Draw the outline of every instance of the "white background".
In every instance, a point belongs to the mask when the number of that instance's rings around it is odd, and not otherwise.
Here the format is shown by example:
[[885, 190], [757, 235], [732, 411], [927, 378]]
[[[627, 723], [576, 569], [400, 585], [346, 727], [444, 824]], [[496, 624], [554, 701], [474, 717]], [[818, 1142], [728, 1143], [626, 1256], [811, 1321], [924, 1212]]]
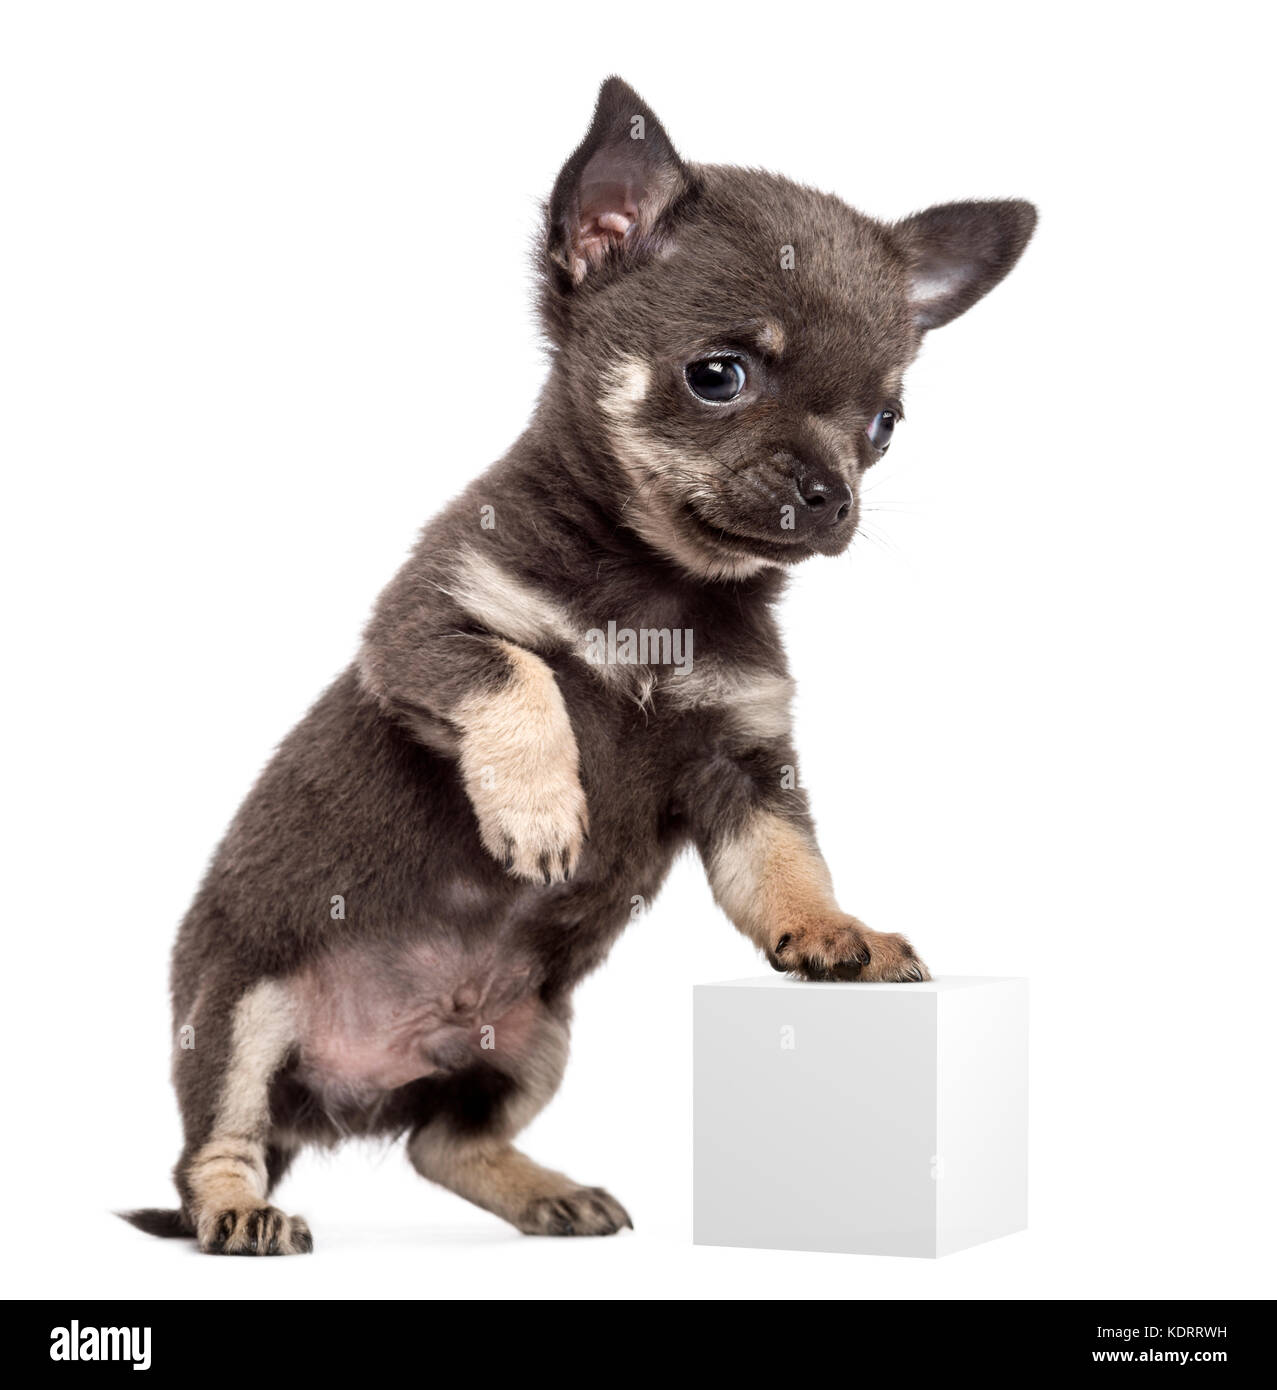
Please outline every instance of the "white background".
[[[1271, 300], [1272, 216], [1260, 5], [734, 4], [572, 10], [379, 4], [7, 4], [0, 29], [0, 393], [3, 397], [6, 801], [4, 1068], [7, 1291], [20, 1295], [981, 1297], [1271, 1295], [1273, 884]], [[690, 985], [766, 969], [716, 910], [691, 860], [580, 993], [574, 1055], [562, 1093], [525, 1137], [536, 1158], [617, 1192], [638, 1230], [610, 1241], [533, 1241], [413, 1176], [399, 1151], [355, 1147], [301, 1164], [281, 1200], [310, 1219], [319, 1248], [309, 1260], [213, 1260], [133, 1232], [110, 1209], [170, 1202], [179, 1128], [168, 1087], [167, 947], [212, 847], [272, 746], [352, 654], [364, 617], [425, 519], [517, 437], [544, 372], [529, 301], [528, 247], [557, 168], [584, 133], [598, 81], [614, 70], [640, 89], [688, 158], [770, 166], [888, 218], [953, 197], [1023, 195], [1039, 203], [1043, 222], [1022, 264], [991, 298], [928, 342], [907, 386], [908, 421], [873, 481], [865, 534], [847, 557], [803, 570], [785, 607], [807, 781], [844, 906], [879, 928], [909, 932], [936, 972], [1029, 975], [1033, 992], [1032, 1230], [938, 1263], [694, 1248], [690, 1245]]]

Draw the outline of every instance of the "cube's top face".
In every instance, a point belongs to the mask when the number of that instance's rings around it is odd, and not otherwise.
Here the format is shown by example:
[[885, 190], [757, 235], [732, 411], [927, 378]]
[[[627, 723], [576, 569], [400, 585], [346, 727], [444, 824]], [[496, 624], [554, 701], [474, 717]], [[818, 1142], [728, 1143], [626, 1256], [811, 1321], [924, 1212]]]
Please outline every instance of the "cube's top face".
[[816, 982], [799, 981], [777, 973], [734, 980], [709, 982], [696, 988], [730, 988], [811, 991], [867, 991], [875, 993], [904, 992], [915, 995], [936, 994], [1000, 984], [1023, 983], [1025, 977], [939, 976], [927, 982], [896, 983]]

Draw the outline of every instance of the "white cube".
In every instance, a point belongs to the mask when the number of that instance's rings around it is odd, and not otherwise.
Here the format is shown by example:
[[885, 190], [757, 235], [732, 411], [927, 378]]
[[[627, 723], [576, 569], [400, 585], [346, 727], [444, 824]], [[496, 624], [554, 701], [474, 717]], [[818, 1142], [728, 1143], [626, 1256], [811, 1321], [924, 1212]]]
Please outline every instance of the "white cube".
[[925, 984], [802, 983], [773, 976], [695, 986], [694, 993], [694, 1242], [700, 1244], [908, 1256], [937, 1257], [1026, 1228], [1028, 981], [994, 977], [942, 977]]

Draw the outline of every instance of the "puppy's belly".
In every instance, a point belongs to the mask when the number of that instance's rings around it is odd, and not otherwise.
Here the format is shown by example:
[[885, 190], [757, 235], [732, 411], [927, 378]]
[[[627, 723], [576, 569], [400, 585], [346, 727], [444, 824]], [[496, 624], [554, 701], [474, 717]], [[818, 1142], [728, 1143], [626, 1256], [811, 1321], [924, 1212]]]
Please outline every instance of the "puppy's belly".
[[299, 1051], [298, 1072], [303, 1081], [321, 1091], [386, 1091], [434, 1074], [458, 1070], [478, 1060], [516, 1062], [527, 1050], [542, 1012], [530, 960], [512, 958], [490, 942], [474, 950], [446, 943], [397, 947], [352, 947], [330, 956], [291, 981], [298, 1012]]

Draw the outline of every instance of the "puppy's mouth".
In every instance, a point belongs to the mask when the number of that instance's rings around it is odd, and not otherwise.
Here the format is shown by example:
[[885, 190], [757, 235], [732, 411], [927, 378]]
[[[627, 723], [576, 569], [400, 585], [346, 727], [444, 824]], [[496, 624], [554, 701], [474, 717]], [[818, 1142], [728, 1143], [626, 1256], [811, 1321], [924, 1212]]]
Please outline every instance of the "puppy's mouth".
[[781, 564], [796, 563], [815, 554], [839, 553], [848, 544], [855, 529], [854, 523], [839, 528], [838, 532], [812, 532], [781, 537], [774, 531], [766, 535], [746, 529], [738, 522], [731, 527], [707, 517], [690, 501], [684, 503], [680, 510], [680, 518], [698, 540], [713, 547]]
[[773, 536], [765, 537], [730, 528], [723, 524], [704, 517], [690, 501], [683, 505], [682, 513], [701, 537], [715, 543], [750, 548], [765, 546], [787, 547]]

